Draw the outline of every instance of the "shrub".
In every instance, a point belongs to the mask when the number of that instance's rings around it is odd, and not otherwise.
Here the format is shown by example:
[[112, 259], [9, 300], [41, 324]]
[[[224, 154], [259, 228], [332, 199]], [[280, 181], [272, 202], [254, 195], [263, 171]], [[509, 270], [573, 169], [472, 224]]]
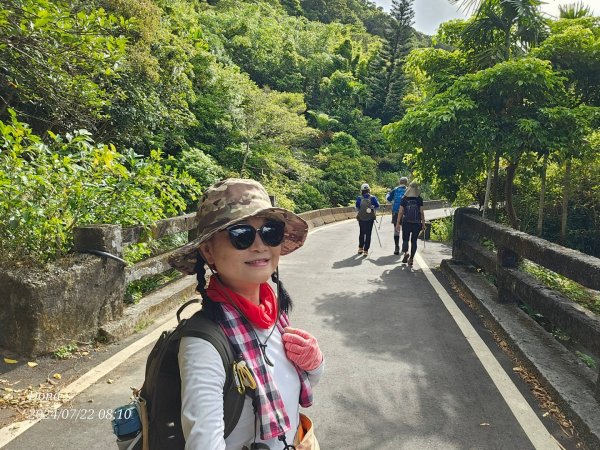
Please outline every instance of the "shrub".
[[11, 123], [0, 122], [0, 257], [3, 262], [42, 263], [55, 259], [72, 250], [72, 231], [75, 226], [98, 223], [112, 223], [126, 226], [151, 223], [163, 218], [180, 214], [186, 207], [184, 196], [195, 196], [199, 186], [188, 174], [173, 168], [171, 159], [164, 159], [160, 151], [152, 151], [150, 157], [144, 158], [131, 151], [119, 153], [112, 144], [95, 144], [85, 129], [62, 137], [50, 133], [50, 141], [47, 145], [25, 125], [17, 120], [15, 113], [11, 111]]

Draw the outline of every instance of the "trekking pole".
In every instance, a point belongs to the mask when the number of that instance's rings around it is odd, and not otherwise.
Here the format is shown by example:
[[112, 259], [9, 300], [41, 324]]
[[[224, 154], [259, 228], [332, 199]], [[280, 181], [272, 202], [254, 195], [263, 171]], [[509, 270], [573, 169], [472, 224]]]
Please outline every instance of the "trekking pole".
[[382, 249], [382, 246], [379, 234], [376, 226], [374, 226], [375, 232], [376, 230], [376, 235], [377, 235], [380, 246]]
[[382, 214], [381, 212], [378, 228], [380, 229], [382, 221], [383, 221], [383, 211], [382, 209]]

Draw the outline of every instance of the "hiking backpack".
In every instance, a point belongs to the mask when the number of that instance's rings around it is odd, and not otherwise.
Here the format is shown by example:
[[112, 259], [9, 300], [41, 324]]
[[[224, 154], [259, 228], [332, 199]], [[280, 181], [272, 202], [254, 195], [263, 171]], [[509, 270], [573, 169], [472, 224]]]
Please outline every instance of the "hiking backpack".
[[[136, 450], [184, 450], [185, 444], [181, 423], [181, 382], [178, 361], [179, 344], [182, 337], [195, 337], [204, 339], [211, 343], [221, 356], [226, 375], [223, 392], [224, 400], [224, 437], [228, 436], [236, 426], [241, 414], [245, 399], [245, 394], [240, 394], [233, 378], [233, 364], [235, 360], [229, 341], [218, 324], [211, 320], [200, 310], [188, 319], [180, 319], [180, 314], [189, 304], [199, 302], [193, 300], [183, 305], [177, 312], [178, 325], [172, 330], [164, 331], [154, 346], [147, 359], [144, 382], [141, 390], [137, 392], [134, 413], [140, 415], [141, 430], [128, 440], [128, 446], [118, 438], [119, 449]], [[127, 414], [120, 412], [115, 414], [113, 425], [114, 432], [119, 436], [125, 431], [129, 431], [123, 423], [115, 423], [116, 418], [128, 419]]]
[[[372, 206], [370, 196], [368, 199], [361, 196], [359, 208], [357, 215], [357, 220], [370, 220], [376, 218], [376, 214], [374, 209]], [[367, 211], [370, 210], [370, 212]]]
[[407, 198], [407, 203], [405, 207], [404, 216], [403, 220], [409, 223], [420, 223], [421, 219], [419, 203], [417, 198]]

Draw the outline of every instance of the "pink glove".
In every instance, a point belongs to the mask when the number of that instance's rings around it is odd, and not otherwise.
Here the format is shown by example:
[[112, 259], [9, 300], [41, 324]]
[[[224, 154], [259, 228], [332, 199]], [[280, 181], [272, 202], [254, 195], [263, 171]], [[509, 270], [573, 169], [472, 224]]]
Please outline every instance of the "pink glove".
[[287, 358], [298, 366], [301, 370], [310, 371], [319, 367], [323, 360], [323, 356], [319, 348], [316, 338], [304, 330], [288, 327], [286, 327], [282, 336], [284, 347], [286, 352]]

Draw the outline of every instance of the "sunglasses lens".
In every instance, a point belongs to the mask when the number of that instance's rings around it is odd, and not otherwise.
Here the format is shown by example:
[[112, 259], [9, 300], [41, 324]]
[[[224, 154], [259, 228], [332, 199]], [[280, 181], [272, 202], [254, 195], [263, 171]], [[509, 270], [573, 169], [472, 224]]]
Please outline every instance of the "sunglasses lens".
[[232, 244], [236, 249], [243, 250], [249, 248], [253, 244], [256, 234], [256, 230], [252, 226], [248, 225], [239, 225], [228, 228], [229, 237]]
[[285, 225], [283, 222], [273, 221], [268, 221], [261, 227], [260, 232], [261, 237], [264, 243], [269, 246], [277, 246], [281, 244], [284, 238]]

